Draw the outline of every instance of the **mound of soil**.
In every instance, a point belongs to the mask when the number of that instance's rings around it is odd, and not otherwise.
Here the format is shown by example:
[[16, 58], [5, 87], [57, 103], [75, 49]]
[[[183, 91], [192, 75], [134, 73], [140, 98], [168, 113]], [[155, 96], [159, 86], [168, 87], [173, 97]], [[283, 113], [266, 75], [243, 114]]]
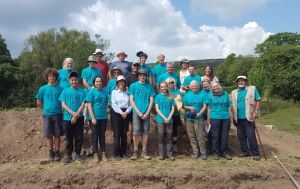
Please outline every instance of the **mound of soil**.
[[[142, 160], [134, 162], [127, 160], [123, 160], [119, 162], [112, 161], [96, 165], [92, 163], [91, 159], [87, 158], [84, 165], [71, 164], [73, 165], [63, 166], [61, 162], [57, 163], [43, 165], [39, 165], [39, 161], [47, 157], [47, 148], [46, 141], [43, 136], [41, 110], [33, 108], [21, 112], [11, 111], [0, 112], [0, 188], [292, 188], [293, 185], [281, 168], [277, 165], [270, 152], [273, 151], [286, 161], [286, 165], [297, 180], [300, 181], [300, 141], [299, 136], [272, 130], [259, 126], [259, 130], [265, 151], [269, 160], [267, 161], [262, 160], [256, 163], [250, 158], [246, 160], [241, 160], [238, 157], [240, 150], [235, 128], [231, 128], [229, 142], [230, 151], [234, 158], [229, 165], [223, 160], [214, 167], [215, 162], [210, 160], [204, 163], [200, 161], [196, 161], [190, 158], [191, 148], [183, 127], [179, 128], [178, 151], [175, 162], [161, 162], [156, 160], [157, 152], [157, 144], [155, 123], [152, 123], [149, 145], [149, 152], [155, 159], [149, 162]], [[106, 138], [108, 156], [111, 157], [113, 150], [113, 140], [111, 131], [107, 129]], [[85, 143], [83, 151], [89, 149], [90, 145], [90, 134], [88, 131], [85, 135]], [[64, 150], [64, 139], [61, 146]]]

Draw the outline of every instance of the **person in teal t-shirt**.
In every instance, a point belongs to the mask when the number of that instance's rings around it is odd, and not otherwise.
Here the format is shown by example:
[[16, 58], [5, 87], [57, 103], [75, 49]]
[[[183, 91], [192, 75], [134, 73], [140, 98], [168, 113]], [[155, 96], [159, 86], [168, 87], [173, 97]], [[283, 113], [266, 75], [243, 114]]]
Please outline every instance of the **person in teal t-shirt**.
[[97, 61], [96, 57], [94, 55], [90, 55], [87, 61], [89, 65], [88, 67], [83, 69], [82, 72], [81, 76], [85, 89], [87, 89], [86, 92], [93, 86], [93, 81], [95, 77], [100, 76], [102, 79], [103, 77], [101, 71], [95, 67], [95, 64]]
[[[92, 132], [92, 148], [94, 156], [95, 161], [98, 163], [100, 160], [100, 155], [102, 155], [102, 160], [107, 160], [105, 146], [105, 133], [107, 125], [107, 117], [108, 117], [106, 109], [108, 104], [108, 95], [107, 90], [103, 89], [102, 78], [98, 76], [94, 79], [93, 84], [94, 82], [94, 87], [90, 90], [86, 98], [87, 106], [88, 104], [89, 118], [90, 125]], [[100, 144], [101, 153], [102, 154], [98, 153], [98, 140]]]
[[193, 151], [192, 157], [196, 159], [200, 156], [201, 159], [206, 160], [207, 160], [206, 147], [205, 148], [206, 136], [205, 129], [203, 123], [203, 114], [205, 110], [204, 106], [203, 106], [205, 98], [205, 93], [199, 90], [199, 83], [196, 81], [192, 81], [189, 87], [191, 90], [186, 93], [183, 98], [184, 109], [186, 110], [185, 114], [186, 122], [186, 127], [187, 131]]
[[259, 111], [261, 98], [256, 87], [247, 84], [249, 83], [247, 76], [238, 76], [236, 80], [237, 84], [238, 84], [238, 88], [232, 91], [231, 95], [233, 106], [232, 106], [234, 121], [233, 123], [237, 126], [237, 134], [240, 144], [242, 153], [241, 153], [240, 157], [247, 157], [252, 156], [253, 160], [260, 161], [260, 155], [256, 137], [255, 130], [255, 121], [258, 117], [258, 113]]
[[69, 78], [70, 73], [73, 71], [73, 59], [71, 58], [66, 58], [63, 63], [63, 68], [59, 70], [58, 71], [59, 76], [57, 82], [63, 89], [70, 87]]
[[158, 80], [161, 75], [167, 72], [167, 69], [165, 61], [164, 63], [165, 57], [163, 54], [159, 54], [161, 55], [158, 55], [157, 59], [157, 63], [152, 70], [154, 76], [153, 85], [156, 84]]
[[182, 98], [180, 90], [176, 88], [175, 84], [175, 80], [173, 78], [169, 78], [166, 80], [166, 84], [167, 83], [170, 95], [172, 95], [174, 99], [176, 105], [175, 108], [174, 113], [172, 118], [173, 122], [173, 142], [173, 148], [172, 146], [173, 152], [177, 152], [177, 146], [178, 128], [179, 126], [183, 124], [182, 123], [180, 115], [180, 110], [177, 110], [183, 107], [182, 106]]
[[170, 160], [175, 160], [174, 155], [173, 157], [172, 142], [172, 136], [173, 131], [172, 122], [173, 122], [172, 118], [174, 111], [175, 107], [175, 103], [173, 98], [170, 94], [168, 90], [168, 87], [166, 82], [162, 82], [161, 84], [160, 82], [160, 91], [161, 93], [156, 96], [155, 99], [155, 106], [157, 114], [156, 118], [158, 133], [158, 137], [159, 159], [163, 160], [165, 156], [165, 151], [167, 156]]
[[147, 71], [143, 69], [139, 69], [139, 81], [136, 82], [130, 85], [129, 91], [130, 99], [131, 106], [133, 107], [133, 136], [134, 148], [134, 152], [131, 158], [133, 160], [137, 160], [137, 155], [139, 143], [142, 141], [143, 147], [143, 155], [146, 160], [150, 160], [151, 158], [147, 153], [148, 134], [150, 131], [150, 112], [152, 108], [153, 104], [153, 99], [155, 95], [154, 89], [150, 84], [146, 82], [147, 75]]
[[181, 85], [179, 77], [175, 72], [174, 74], [174, 63], [172, 62], [168, 62], [167, 65], [167, 72], [161, 75], [158, 79], [156, 83], [157, 88], [158, 87], [160, 83], [166, 81], [167, 78], [171, 77], [175, 80], [176, 84], [176, 86], [179, 90]]
[[64, 89], [59, 98], [62, 104], [63, 112], [64, 116], [63, 117], [63, 125], [66, 137], [66, 150], [67, 154], [64, 160], [64, 164], [69, 164], [72, 160], [72, 155], [74, 147], [73, 142], [75, 139], [75, 145], [76, 161], [83, 163], [80, 153], [81, 153], [81, 149], [83, 142], [83, 128], [84, 120], [82, 112], [84, 108], [84, 103], [86, 96], [85, 91], [81, 88], [79, 88], [79, 84], [78, 80], [79, 76], [77, 72], [71, 72], [69, 78], [69, 82], [70, 80], [71, 87]]
[[232, 159], [230, 155], [229, 156], [228, 145], [228, 141], [230, 122], [230, 113], [231, 101], [227, 92], [224, 92], [222, 88], [218, 82], [212, 82], [212, 92], [208, 95], [205, 103], [207, 106], [209, 114], [208, 117], [208, 123], [212, 125], [211, 126], [210, 130], [212, 137], [212, 145], [213, 159], [218, 160], [220, 155], [224, 156], [227, 160], [231, 160]]
[[197, 74], [196, 75], [195, 68], [193, 65], [190, 65], [188, 69], [190, 74], [191, 75], [189, 75], [185, 77], [182, 85], [181, 88], [184, 91], [188, 91], [189, 89], [190, 91], [189, 86], [191, 82], [191, 81], [195, 80], [196, 81], [200, 84], [201, 84], [201, 76]]
[[48, 148], [49, 152], [49, 161], [60, 161], [61, 157], [59, 153], [61, 136], [63, 136], [62, 121], [62, 114], [60, 101], [58, 99], [63, 89], [59, 85], [55, 84], [58, 77], [58, 74], [56, 70], [52, 68], [47, 68], [44, 73], [44, 78], [49, 83], [41, 87], [40, 87], [36, 95], [36, 102], [38, 107], [43, 109], [43, 119], [44, 135], [47, 139]]
[[156, 85], [152, 82], [154, 81], [153, 77], [153, 73], [150, 66], [146, 64], [146, 63], [148, 56], [147, 54], [141, 51], [139, 51], [141, 52], [136, 55], [139, 55], [140, 61], [140, 69], [142, 69], [146, 70], [147, 73], [149, 77], [148, 77], [146, 81], [150, 83], [151, 84]]

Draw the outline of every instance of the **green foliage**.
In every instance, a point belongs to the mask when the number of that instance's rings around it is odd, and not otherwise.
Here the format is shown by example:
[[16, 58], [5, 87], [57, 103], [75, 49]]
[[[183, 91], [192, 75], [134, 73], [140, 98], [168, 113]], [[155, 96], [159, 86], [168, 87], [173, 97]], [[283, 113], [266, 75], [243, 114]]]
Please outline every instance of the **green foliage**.
[[3, 39], [1, 33], [0, 35], [0, 64], [7, 63], [13, 63], [13, 60], [11, 56], [10, 52], [7, 48], [7, 45], [4, 38]]
[[[35, 106], [34, 96], [37, 90], [46, 81], [43, 81], [42, 74], [45, 69], [49, 67], [53, 67], [61, 70], [64, 59], [71, 56], [74, 60], [74, 68], [80, 73], [83, 68], [87, 67], [86, 61], [88, 56], [94, 52], [96, 48], [100, 48], [104, 53], [110, 47], [110, 41], [102, 39], [100, 35], [95, 36], [96, 41], [92, 40], [88, 32], [83, 32], [75, 30], [69, 30], [63, 27], [58, 29], [50, 29], [40, 32], [36, 35], [31, 35], [27, 40], [24, 48], [17, 60], [12, 62], [16, 67], [9, 64], [4, 64], [0, 66], [0, 74], [1, 84], [0, 88], [1, 96], [1, 106], [9, 108], [16, 106], [30, 107]], [[3, 55], [10, 55], [8, 50], [2, 50], [2, 46], [6, 48], [6, 44], [2, 45], [2, 38], [0, 38], [0, 60]], [[110, 60], [113, 54], [111, 53], [107, 53], [105, 57]]]

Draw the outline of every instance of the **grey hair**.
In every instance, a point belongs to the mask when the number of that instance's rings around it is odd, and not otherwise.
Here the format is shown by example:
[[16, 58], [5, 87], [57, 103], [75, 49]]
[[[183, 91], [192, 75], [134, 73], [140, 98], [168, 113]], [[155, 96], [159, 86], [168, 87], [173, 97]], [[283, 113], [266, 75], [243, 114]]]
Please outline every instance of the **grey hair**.
[[174, 68], [174, 64], [171, 60], [171, 62], [168, 62], [167, 65], [172, 65]]
[[192, 85], [196, 84], [200, 89], [200, 86], [198, 82], [199, 81], [194, 80], [193, 79], [189, 85], [189, 88], [192, 88]]
[[211, 84], [211, 88], [213, 88], [213, 86], [218, 86], [220, 89], [220, 91], [223, 91], [223, 87], [221, 86], [219, 82], [215, 81], [212, 81]]
[[69, 58], [65, 58], [65, 60], [63, 62], [63, 68], [66, 69], [66, 63], [69, 59], [72, 63], [72, 68], [70, 69], [73, 69], [73, 65], [74, 61], [71, 57], [67, 57]]

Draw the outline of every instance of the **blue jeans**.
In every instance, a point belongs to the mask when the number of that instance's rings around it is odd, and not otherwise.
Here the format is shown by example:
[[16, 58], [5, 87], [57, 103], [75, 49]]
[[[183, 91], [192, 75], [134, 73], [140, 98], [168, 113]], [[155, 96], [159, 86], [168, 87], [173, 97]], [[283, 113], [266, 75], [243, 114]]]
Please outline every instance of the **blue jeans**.
[[228, 150], [228, 140], [230, 124], [230, 120], [228, 119], [211, 119], [210, 124], [211, 122], [211, 128], [210, 130], [212, 138], [212, 151], [214, 155], [218, 155], [222, 154], [225, 155], [229, 153]]
[[258, 156], [259, 156], [259, 153], [258, 146], [256, 138], [254, 122], [251, 122], [246, 119], [238, 119], [237, 126], [237, 133], [241, 148], [243, 154], [247, 155]]

